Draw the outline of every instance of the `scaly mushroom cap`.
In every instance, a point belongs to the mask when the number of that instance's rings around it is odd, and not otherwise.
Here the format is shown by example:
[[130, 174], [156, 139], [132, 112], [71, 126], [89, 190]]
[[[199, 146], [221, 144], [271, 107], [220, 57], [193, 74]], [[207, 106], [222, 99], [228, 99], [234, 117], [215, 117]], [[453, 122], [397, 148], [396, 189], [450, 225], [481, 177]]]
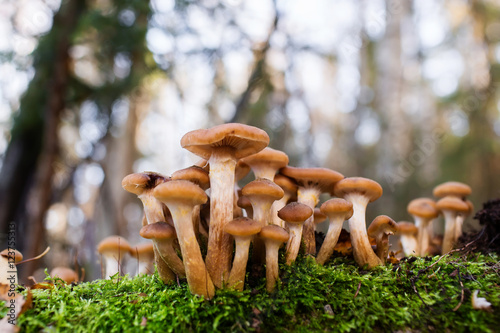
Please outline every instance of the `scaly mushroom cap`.
[[154, 247], [153, 242], [147, 242], [149, 243], [145, 243], [139, 244], [133, 247], [131, 251], [131, 255], [136, 259], [151, 259], [151, 261], [154, 257]]
[[415, 235], [415, 237], [418, 233], [418, 228], [414, 225], [416, 224], [409, 222], [405, 221], [401, 221], [397, 223], [398, 225], [398, 229], [397, 234], [400, 235]]
[[353, 214], [353, 207], [352, 203], [346, 200], [339, 198], [334, 198], [329, 200], [328, 200], [321, 205], [320, 209], [325, 215], [330, 216], [340, 214], [345, 214], [344, 220], [351, 218]]
[[332, 187], [338, 182], [344, 178], [343, 175], [333, 170], [325, 168], [304, 168], [292, 167], [288, 166], [280, 169], [280, 173], [295, 180], [299, 186], [306, 188], [313, 187], [318, 189], [322, 192], [330, 192]]
[[269, 135], [264, 131], [255, 127], [247, 125], [235, 123], [229, 123], [216, 126], [209, 129], [201, 129], [188, 132], [182, 137], [181, 142], [182, 147], [203, 158], [209, 160], [213, 150], [218, 148], [227, 147], [233, 149], [235, 158], [238, 159], [254, 154], [265, 148], [269, 143]]
[[168, 180], [169, 178], [162, 175], [158, 173], [152, 172], [145, 172], [141, 173], [136, 173], [130, 174], [123, 178], [122, 183], [122, 187], [127, 191], [134, 194], [138, 195], [142, 194], [144, 190], [154, 188], [155, 186]]
[[368, 237], [377, 238], [380, 234], [391, 235], [398, 231], [398, 224], [391, 218], [385, 215], [380, 215], [375, 218], [370, 225], [367, 230]]
[[109, 253], [109, 252], [118, 253], [119, 251], [120, 257], [126, 253], [130, 253], [131, 247], [127, 240], [125, 238], [118, 236], [108, 236], [101, 241], [98, 245], [97, 250], [100, 254]]
[[434, 200], [427, 198], [418, 198], [413, 200], [408, 204], [407, 209], [408, 213], [415, 216], [423, 218], [430, 219], [436, 218], [439, 214], [439, 211]]
[[255, 197], [269, 197], [270, 199], [277, 200], [283, 197], [284, 193], [283, 189], [277, 185], [272, 181], [265, 179], [260, 178], [253, 181], [249, 183], [242, 188], [242, 192], [243, 196], [250, 197], [254, 196]]
[[255, 172], [262, 168], [275, 170], [275, 174], [279, 169], [288, 165], [289, 160], [288, 156], [284, 152], [270, 148], [271, 147], [267, 147], [257, 153], [244, 158], [243, 161], [251, 167], [255, 174]]
[[158, 185], [154, 190], [153, 195], [159, 200], [163, 202], [167, 202], [178, 201], [188, 202], [193, 205], [199, 205], [205, 203], [207, 200], [207, 196], [203, 189], [197, 185], [189, 181], [183, 180], [174, 180]]
[[464, 201], [460, 199], [457, 197], [450, 196], [446, 196], [438, 201], [436, 205], [438, 209], [443, 210], [449, 210], [458, 212], [462, 213], [466, 213], [468, 212], [470, 208], [468, 204]]
[[0, 251], [0, 255], [6, 258], [9, 258], [9, 253], [10, 251], [10, 255], [14, 254], [14, 262], [17, 263], [23, 260], [23, 255], [18, 251], [14, 249], [15, 250], [13, 250], [6, 249], [1, 252]]
[[470, 186], [460, 182], [450, 181], [451, 182], [446, 182], [435, 187], [433, 191], [433, 196], [440, 198], [448, 196], [456, 196], [461, 198], [465, 198], [471, 194], [471, 190]]
[[191, 182], [197, 185], [203, 189], [203, 190], [207, 190], [210, 186], [209, 172], [200, 167], [195, 165], [190, 167], [176, 171], [171, 175], [171, 180], [186, 180]]
[[278, 216], [283, 220], [289, 223], [303, 223], [313, 214], [313, 210], [307, 205], [297, 202], [293, 202], [288, 204], [278, 211]]
[[262, 228], [259, 234], [260, 237], [265, 239], [274, 241], [282, 243], [288, 241], [289, 235], [287, 231], [281, 227], [280, 227], [276, 225], [269, 225], [262, 227]]
[[73, 282], [77, 282], [79, 279], [78, 274], [73, 270], [69, 268], [65, 267], [55, 267], [55, 268], [51, 270], [50, 274], [49, 274], [52, 278], [57, 277], [64, 281], [65, 283], [69, 284]]
[[334, 195], [341, 198], [348, 194], [353, 193], [358, 193], [363, 195], [370, 199], [368, 201], [372, 202], [378, 199], [382, 195], [383, 191], [381, 186], [376, 182], [372, 180], [366, 178], [360, 177], [352, 177], [341, 180], [335, 184], [334, 191]]
[[235, 219], [224, 226], [224, 231], [231, 235], [236, 236], [249, 236], [257, 234], [261, 231], [262, 227], [261, 227], [260, 223], [249, 218], [244, 217], [240, 217]]
[[155, 239], [160, 240], [167, 239], [176, 238], [176, 233], [175, 228], [171, 226], [165, 222], [156, 222], [142, 227], [140, 230], [140, 236], [147, 239]]

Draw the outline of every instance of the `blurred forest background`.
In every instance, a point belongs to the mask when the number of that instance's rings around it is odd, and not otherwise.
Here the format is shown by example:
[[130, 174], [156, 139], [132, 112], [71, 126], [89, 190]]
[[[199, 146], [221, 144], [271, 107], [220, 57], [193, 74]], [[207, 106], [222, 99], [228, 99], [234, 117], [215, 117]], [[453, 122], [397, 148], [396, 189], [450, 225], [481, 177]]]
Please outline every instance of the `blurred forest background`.
[[9, 223], [16, 222], [16, 246], [28, 258], [41, 253], [49, 244], [52, 250], [41, 260], [21, 265], [21, 281], [40, 268], [78, 264], [86, 268], [88, 280], [101, 276], [95, 245], [104, 237], [115, 233], [126, 237], [133, 245], [143, 241], [139, 236], [143, 208], [137, 198], [121, 189], [121, 179], [129, 173], [149, 170], [167, 174], [190, 165], [199, 158], [180, 147], [180, 138], [188, 131], [228, 122], [240, 122], [260, 127], [270, 133], [271, 147], [287, 152], [292, 166], [318, 166], [331, 168], [348, 176], [364, 176], [378, 181], [384, 188], [384, 196], [368, 208], [368, 221], [382, 213], [399, 220], [411, 220], [405, 209], [411, 198], [432, 196], [432, 187], [446, 180], [464, 181], [474, 189], [471, 198], [477, 210], [485, 200], [500, 196], [500, 2], [493, 0], [471, 1], [297, 0], [201, 0], [5, 0], [0, 3], [0, 222], [1, 242], [6, 248]]

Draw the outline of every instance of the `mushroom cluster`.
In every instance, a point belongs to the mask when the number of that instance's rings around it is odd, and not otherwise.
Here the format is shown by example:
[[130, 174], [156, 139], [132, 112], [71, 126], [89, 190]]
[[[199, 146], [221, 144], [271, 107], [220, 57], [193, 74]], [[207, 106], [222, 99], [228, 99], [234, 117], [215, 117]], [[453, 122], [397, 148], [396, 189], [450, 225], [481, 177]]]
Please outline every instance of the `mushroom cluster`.
[[[176, 281], [175, 277], [186, 278], [191, 293], [209, 298], [213, 297], [216, 289], [225, 288], [244, 289], [247, 265], [266, 267], [266, 289], [272, 293], [279, 278], [278, 252], [283, 245], [286, 265], [292, 265], [301, 251], [306, 255], [315, 257], [317, 263], [323, 265], [329, 260], [338, 244], [344, 221], [348, 221], [350, 232], [350, 248], [358, 265], [369, 268], [385, 264], [389, 250], [388, 236], [399, 232], [399, 225], [386, 215], [376, 217], [367, 231], [366, 210], [368, 203], [375, 201], [382, 195], [382, 187], [375, 181], [359, 177], [346, 178], [336, 171], [324, 168], [300, 168], [288, 166], [288, 156], [284, 153], [268, 147], [269, 137], [265, 131], [248, 125], [231, 123], [189, 132], [182, 137], [181, 146], [202, 158], [196, 165], [173, 173], [170, 177], [153, 172], [136, 173], [126, 176], [122, 182], [123, 189], [137, 195], [143, 204], [145, 216], [140, 235], [153, 241], [154, 255], [158, 273], [165, 283]], [[328, 230], [321, 246], [316, 244], [316, 224], [328, 220]], [[255, 179], [240, 189], [237, 182], [253, 171]], [[318, 208], [321, 194], [333, 196]]]

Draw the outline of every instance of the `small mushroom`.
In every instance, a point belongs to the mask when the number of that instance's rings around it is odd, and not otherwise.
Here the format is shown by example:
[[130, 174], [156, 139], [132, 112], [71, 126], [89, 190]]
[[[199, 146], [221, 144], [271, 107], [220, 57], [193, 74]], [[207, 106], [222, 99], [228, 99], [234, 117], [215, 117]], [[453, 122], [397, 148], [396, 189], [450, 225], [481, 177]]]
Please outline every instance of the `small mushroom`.
[[59, 266], [52, 269], [49, 275], [54, 279], [54, 278], [58, 278], [62, 280], [67, 284], [70, 284], [74, 282], [78, 282], [79, 278], [78, 275], [75, 271], [71, 269], [66, 267]]
[[443, 198], [449, 196], [453, 196], [462, 199], [464, 199], [471, 194], [472, 190], [469, 186], [463, 183], [454, 181], [449, 181], [451, 182], [446, 182], [439, 185], [435, 187], [433, 191], [433, 195], [438, 198]]
[[367, 233], [369, 237], [375, 238], [376, 242], [377, 250], [377, 255], [384, 265], [386, 263], [389, 251], [389, 236], [394, 234], [398, 230], [398, 226], [396, 222], [391, 218], [385, 215], [380, 215], [375, 218], [367, 229]]
[[283, 152], [274, 149], [267, 147], [257, 153], [244, 158], [243, 159], [244, 162], [249, 165], [255, 175], [255, 179], [264, 178], [274, 182], [274, 178], [279, 169], [280, 169], [288, 165], [289, 160], [288, 156]]
[[280, 210], [278, 212], [278, 216], [287, 223], [290, 235], [286, 247], [286, 264], [291, 265], [295, 261], [299, 251], [302, 237], [302, 230], [304, 222], [313, 214], [313, 210], [307, 205], [297, 202], [293, 202], [288, 204]]
[[455, 231], [457, 216], [460, 214], [464, 214], [468, 212], [470, 208], [468, 204], [464, 201], [458, 197], [452, 196], [447, 196], [437, 201], [437, 208], [443, 213], [445, 220], [445, 228], [442, 246], [442, 254], [448, 253], [453, 247], [458, 239]]
[[14, 249], [9, 248], [3, 250], [0, 254], [0, 284], [10, 285], [11, 283], [18, 284], [18, 277], [16, 264], [23, 260], [23, 255], [18, 251]]
[[126, 254], [130, 253], [131, 247], [126, 239], [122, 237], [118, 236], [110, 236], [103, 239], [98, 245], [97, 250], [101, 255], [105, 262], [105, 275], [104, 275], [106, 279], [118, 273], [122, 265], [122, 261]]
[[154, 259], [154, 246], [152, 241], [147, 243], [139, 244], [132, 248], [131, 252], [131, 256], [133, 256], [137, 261], [138, 265], [137, 272], [138, 275], [143, 274], [154, 274], [154, 265], [153, 267]]
[[209, 129], [202, 129], [189, 132], [182, 137], [181, 142], [182, 147], [207, 160], [210, 165], [211, 201], [210, 202], [210, 227], [206, 260], [209, 273], [217, 287], [221, 287], [229, 276], [233, 246], [231, 236], [223, 231], [224, 226], [233, 219], [233, 208], [235, 176], [235, 169], [237, 160], [258, 152], [265, 148], [269, 143], [269, 137], [266, 132], [255, 127], [241, 124], [230, 123], [213, 127]]
[[353, 214], [353, 206], [351, 202], [340, 198], [335, 198], [327, 201], [321, 205], [320, 211], [327, 216], [329, 220], [329, 227], [323, 243], [317, 255], [316, 260], [318, 263], [322, 265], [328, 261], [332, 254], [336, 245], [345, 220], [349, 219]]
[[205, 266], [193, 227], [192, 220], [192, 212], [194, 206], [203, 204], [207, 201], [207, 197], [204, 191], [198, 186], [188, 181], [182, 180], [173, 180], [157, 186], [154, 191], [154, 196], [168, 207], [172, 215], [182, 254], [186, 276], [190, 290], [193, 294], [202, 295], [208, 299], [213, 298], [215, 291], [214, 286]]
[[275, 288], [276, 282], [279, 277], [278, 255], [280, 246], [289, 239], [289, 235], [287, 231], [279, 226], [273, 225], [267, 225], [260, 230], [259, 236], [264, 240], [266, 248], [266, 288], [268, 292], [272, 292]]
[[353, 204], [353, 215], [349, 220], [349, 226], [354, 258], [358, 265], [362, 267], [366, 264], [370, 269], [383, 263], [374, 252], [371, 247], [366, 230], [366, 208], [369, 202], [373, 202], [382, 195], [382, 187], [376, 182], [367, 178], [357, 177], [351, 177], [342, 180], [335, 184], [334, 191], [335, 196], [343, 198]]
[[413, 256], [418, 254], [418, 247], [417, 236], [419, 229], [412, 222], [401, 221], [397, 223], [398, 225], [398, 230], [396, 234], [400, 236], [400, 241], [403, 252], [405, 256]]
[[283, 197], [279, 200], [275, 201], [271, 209], [272, 209], [271, 216], [272, 220], [272, 224], [274, 224], [285, 228], [285, 221], [279, 218], [277, 212], [281, 209], [292, 200], [296, 198], [297, 194], [297, 190], [298, 188], [296, 183], [290, 178], [280, 174], [276, 174], [274, 178], [274, 182], [283, 189], [284, 193]]
[[408, 204], [407, 209], [408, 213], [413, 216], [415, 222], [415, 226], [418, 228], [417, 245], [418, 252], [416, 253], [420, 256], [424, 256], [428, 254], [428, 250], [430, 239], [429, 231], [429, 227], [432, 221], [439, 215], [439, 211], [436, 206], [434, 200], [427, 198], [418, 198], [413, 200]]
[[236, 218], [224, 227], [225, 232], [233, 236], [235, 240], [235, 255], [233, 261], [233, 265], [230, 274], [228, 284], [229, 286], [241, 291], [244, 289], [244, 283], [250, 244], [254, 236], [259, 233], [262, 227], [259, 223], [251, 219], [244, 217]]
[[157, 222], [152, 224], [149, 224], [141, 228], [140, 232], [140, 236], [144, 238], [153, 240], [156, 249], [160, 255], [160, 259], [164, 261], [175, 274], [181, 277], [185, 277], [186, 275], [184, 265], [182, 261], [178, 256], [174, 248], [174, 240], [177, 238], [175, 228], [164, 222]]

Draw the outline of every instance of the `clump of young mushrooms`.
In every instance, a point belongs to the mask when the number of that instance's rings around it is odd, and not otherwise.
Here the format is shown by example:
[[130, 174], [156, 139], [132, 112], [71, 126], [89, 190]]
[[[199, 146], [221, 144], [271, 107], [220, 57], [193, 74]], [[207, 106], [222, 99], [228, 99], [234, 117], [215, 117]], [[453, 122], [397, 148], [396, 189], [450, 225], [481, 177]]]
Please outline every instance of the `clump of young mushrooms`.
[[[268, 147], [270, 137], [263, 130], [247, 125], [231, 123], [193, 131], [182, 136], [181, 146], [202, 158], [196, 165], [176, 172], [170, 177], [150, 172], [128, 175], [122, 182], [124, 189], [137, 195], [143, 203], [145, 214], [140, 235], [153, 241], [157, 271], [166, 284], [185, 276], [191, 293], [211, 299], [219, 288], [244, 289], [248, 263], [251, 255], [253, 265], [266, 265], [266, 290], [272, 293], [279, 278], [279, 252], [284, 242], [285, 263], [292, 266], [301, 253], [315, 257], [317, 264], [326, 265], [332, 256], [345, 220], [349, 223], [351, 252], [359, 266], [369, 268], [385, 264], [389, 250], [388, 236], [396, 233], [400, 235], [415, 235], [415, 231], [407, 232], [386, 215], [377, 217], [367, 230], [366, 207], [382, 195], [382, 188], [376, 181], [359, 177], [344, 178], [342, 174], [326, 168], [299, 168], [288, 166], [288, 156], [284, 153]], [[430, 237], [425, 231], [419, 232], [419, 241], [413, 236], [414, 245], [406, 247], [406, 254], [424, 254]], [[322, 247], [316, 249], [315, 228], [326, 216], [328, 228]], [[237, 184], [252, 168], [255, 178], [240, 190]], [[322, 204], [319, 212], [320, 196], [323, 192], [333, 197]], [[106, 265], [116, 270], [118, 262], [115, 254]], [[434, 195], [447, 197], [451, 195], [447, 189]], [[466, 212], [453, 215], [455, 225]], [[376, 239], [376, 248], [372, 250], [369, 235]], [[324, 217], [314, 220], [314, 209]], [[454, 227], [450, 234], [456, 235], [460, 227]], [[435, 218], [435, 213], [426, 213], [426, 218]], [[106, 276], [116, 274], [111, 271]]]

